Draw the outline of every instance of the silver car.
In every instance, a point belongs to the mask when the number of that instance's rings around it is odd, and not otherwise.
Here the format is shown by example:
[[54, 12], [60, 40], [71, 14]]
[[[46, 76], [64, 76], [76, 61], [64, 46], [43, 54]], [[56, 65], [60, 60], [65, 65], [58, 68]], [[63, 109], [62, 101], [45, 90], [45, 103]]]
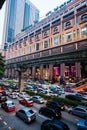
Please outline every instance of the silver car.
[[87, 120], [87, 107], [86, 106], [82, 106], [78, 105], [79, 106], [73, 107], [68, 108], [68, 112], [78, 116], [81, 117], [86, 118]]
[[24, 122], [29, 123], [34, 120], [36, 120], [36, 113], [30, 108], [24, 107], [24, 108], [19, 110], [16, 112], [16, 116], [23, 120]]
[[44, 103], [46, 101], [40, 96], [33, 96], [33, 101], [37, 103]]

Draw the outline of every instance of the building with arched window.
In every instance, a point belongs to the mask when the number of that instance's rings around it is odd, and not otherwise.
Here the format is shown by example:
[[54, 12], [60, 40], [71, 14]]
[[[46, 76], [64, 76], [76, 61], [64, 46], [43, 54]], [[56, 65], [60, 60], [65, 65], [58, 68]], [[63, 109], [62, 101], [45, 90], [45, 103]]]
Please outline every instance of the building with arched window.
[[86, 78], [87, 76], [87, 4], [86, 0], [72, 0], [72, 1], [64, 3], [62, 6], [54, 10], [55, 11], [46, 16], [46, 18], [42, 20], [33, 26], [29, 29], [25, 30], [15, 38], [14, 42], [10, 45], [6, 52], [6, 69], [5, 76], [7, 77], [11, 77], [15, 78], [18, 77], [18, 72], [14, 70], [16, 70], [18, 64], [23, 64], [26, 66], [27, 70], [24, 75], [28, 78], [36, 79], [51, 80], [57, 80], [59, 76], [59, 75], [64, 76], [68, 80], [71, 76], [73, 79], [77, 78], [81, 79], [82, 78]]

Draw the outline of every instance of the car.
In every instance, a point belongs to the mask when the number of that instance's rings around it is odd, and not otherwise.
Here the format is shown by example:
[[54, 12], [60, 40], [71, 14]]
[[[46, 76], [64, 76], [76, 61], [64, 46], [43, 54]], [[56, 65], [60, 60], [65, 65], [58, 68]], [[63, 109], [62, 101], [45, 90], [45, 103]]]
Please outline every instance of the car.
[[69, 94], [64, 97], [67, 98], [71, 100], [75, 100], [81, 102], [82, 98], [79, 98], [78, 96], [71, 94]]
[[23, 98], [19, 99], [19, 103], [21, 103], [21, 104], [26, 106], [29, 107], [33, 106], [33, 99], [30, 97], [25, 97], [27, 98]]
[[47, 103], [46, 101], [46, 106], [57, 109], [64, 110], [65, 109], [65, 105], [56, 101], [48, 101]]
[[44, 103], [46, 101], [40, 96], [33, 96], [32, 98], [34, 102], [39, 103]]
[[19, 95], [19, 90], [14, 90], [13, 92], [17, 95]]
[[27, 97], [26, 92], [20, 92], [18, 96], [22, 98], [22, 97], [26, 97], [26, 95]]
[[78, 91], [78, 93], [83, 95], [87, 95], [87, 92], [85, 91]]
[[43, 122], [42, 122], [41, 126], [41, 130], [70, 130], [70, 129], [67, 124], [61, 121], [53, 119], [54, 120], [46, 120]]
[[8, 97], [1, 94], [0, 95], [0, 103], [7, 101], [8, 98], [6, 98]]
[[43, 106], [45, 107], [41, 107], [39, 110], [39, 113], [48, 117], [52, 119], [57, 119], [61, 118], [61, 111], [58, 109], [54, 109], [49, 107]]
[[8, 96], [13, 99], [17, 99], [18, 95], [17, 97], [16, 93], [12, 92], [14, 93], [10, 93]]
[[82, 101], [84, 100], [87, 101], [87, 97], [86, 97], [81, 94], [77, 94], [79, 93], [76, 94], [74, 95]]
[[65, 92], [74, 93], [74, 91], [70, 88], [65, 88], [64, 90]]
[[87, 120], [83, 119], [80, 119], [77, 123], [78, 130], [87, 130]]
[[5, 111], [10, 112], [15, 111], [16, 110], [16, 106], [15, 105], [12, 101], [8, 100], [7, 101], [1, 104], [1, 109], [2, 107]]
[[2, 93], [2, 95], [7, 96], [9, 95], [9, 91], [8, 90], [4, 90]]
[[36, 120], [36, 114], [31, 108], [25, 107], [21, 109], [16, 112], [16, 116], [23, 120], [25, 123], [29, 123], [35, 120]]
[[2, 88], [0, 88], [0, 93], [3, 93], [4, 91], [4, 89]]
[[80, 105], [76, 106], [75, 107], [73, 106], [68, 108], [68, 112], [83, 118], [87, 118], [87, 107], [85, 106]]

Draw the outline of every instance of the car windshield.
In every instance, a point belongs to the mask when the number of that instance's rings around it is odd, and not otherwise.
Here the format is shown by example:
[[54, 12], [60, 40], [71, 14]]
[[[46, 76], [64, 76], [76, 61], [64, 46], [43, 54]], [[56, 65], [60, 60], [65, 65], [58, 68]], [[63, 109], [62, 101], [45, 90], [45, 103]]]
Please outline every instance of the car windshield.
[[31, 110], [29, 110], [29, 112], [28, 110], [26, 114], [29, 115], [35, 113]]
[[38, 99], [42, 99], [42, 97], [38, 97]]
[[8, 105], [9, 107], [14, 105], [14, 103], [9, 103]]

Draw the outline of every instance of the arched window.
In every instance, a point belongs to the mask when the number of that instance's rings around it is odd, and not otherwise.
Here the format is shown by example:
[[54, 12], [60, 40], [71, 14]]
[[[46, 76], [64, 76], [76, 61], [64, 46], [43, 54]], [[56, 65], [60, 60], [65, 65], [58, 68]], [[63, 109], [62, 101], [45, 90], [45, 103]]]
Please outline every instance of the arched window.
[[87, 14], [83, 14], [81, 17], [81, 20], [87, 20]]
[[68, 27], [72, 24], [71, 23], [69, 20], [66, 24], [66, 27]]

